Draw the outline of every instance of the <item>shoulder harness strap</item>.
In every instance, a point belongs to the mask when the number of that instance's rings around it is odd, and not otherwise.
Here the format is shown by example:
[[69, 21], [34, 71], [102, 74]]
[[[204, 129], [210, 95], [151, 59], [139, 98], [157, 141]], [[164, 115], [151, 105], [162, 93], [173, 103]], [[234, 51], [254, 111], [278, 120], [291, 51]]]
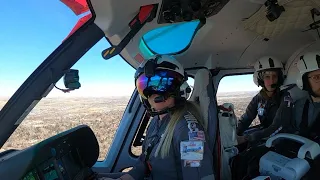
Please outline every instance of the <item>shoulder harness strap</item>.
[[309, 136], [308, 135], [309, 128], [308, 127], [308, 120], [309, 122], [308, 118], [309, 119], [308, 115], [309, 107], [309, 100], [306, 100], [303, 108], [303, 111], [300, 124], [299, 126], [300, 128], [300, 134], [305, 137]]

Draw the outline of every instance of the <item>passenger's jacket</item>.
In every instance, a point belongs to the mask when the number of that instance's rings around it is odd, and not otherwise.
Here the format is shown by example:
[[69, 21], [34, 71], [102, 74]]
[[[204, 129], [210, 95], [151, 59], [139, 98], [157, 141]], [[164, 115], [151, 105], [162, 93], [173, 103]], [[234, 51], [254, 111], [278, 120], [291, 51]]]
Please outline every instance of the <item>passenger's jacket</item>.
[[[213, 165], [213, 156], [211, 151], [208, 146], [207, 142], [204, 142], [203, 151], [204, 149], [203, 157], [200, 167], [185, 167], [185, 160], [181, 160], [180, 145], [182, 141], [189, 141], [189, 132], [188, 123], [183, 116], [177, 123], [175, 127], [171, 147], [169, 152], [169, 156], [162, 159], [160, 153], [155, 158], [155, 154], [161, 138], [156, 138], [158, 140], [155, 145], [150, 154], [149, 162], [151, 171], [151, 173], [148, 179], [157, 180], [174, 180], [178, 179], [189, 180], [214, 180]], [[132, 170], [128, 172], [135, 180], [140, 180], [144, 179], [145, 173], [148, 168], [144, 160], [146, 156], [145, 152], [148, 144], [153, 142], [151, 141], [156, 137], [161, 137], [165, 130], [167, 125], [170, 120], [170, 115], [166, 115], [161, 121], [157, 117], [153, 118], [147, 130], [146, 137], [142, 146], [142, 152], [137, 163]], [[201, 131], [203, 131], [203, 127], [197, 122], [196, 127]]]
[[312, 100], [309, 96], [304, 97], [295, 101], [293, 101], [290, 95], [285, 95], [283, 100], [278, 110], [275, 118], [272, 124], [267, 128], [260, 131], [255, 132], [248, 136], [249, 141], [254, 141], [258, 139], [264, 138], [268, 138], [278, 133], [289, 133], [301, 135], [310, 139], [315, 140], [314, 138], [318, 138], [319, 141], [320, 133], [320, 103], [314, 102]]
[[247, 107], [245, 113], [240, 117], [238, 122], [237, 133], [238, 135], [242, 135], [243, 132], [246, 131], [257, 115], [260, 121], [260, 127], [261, 129], [269, 127], [272, 123], [280, 104], [281, 100], [282, 92], [278, 91], [275, 95], [270, 98], [263, 89], [257, 94], [257, 95], [253, 97], [251, 101]]

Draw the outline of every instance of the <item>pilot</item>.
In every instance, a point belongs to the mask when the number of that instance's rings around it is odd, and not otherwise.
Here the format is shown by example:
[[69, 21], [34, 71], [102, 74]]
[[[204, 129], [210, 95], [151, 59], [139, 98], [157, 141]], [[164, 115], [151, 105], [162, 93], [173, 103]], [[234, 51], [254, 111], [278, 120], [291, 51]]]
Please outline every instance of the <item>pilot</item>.
[[[300, 74], [297, 80], [297, 86], [303, 90], [307, 91], [308, 95], [294, 101], [289, 94], [284, 97], [273, 122], [269, 127], [261, 131], [254, 132], [252, 135], [257, 138], [268, 138], [278, 133], [290, 133], [300, 135], [316, 142], [320, 144], [320, 51], [313, 52], [309, 52], [299, 58], [297, 65]], [[239, 172], [242, 168], [238, 168], [236, 164], [233, 164], [238, 178], [233, 179], [242, 179], [241, 174], [247, 174], [247, 177], [252, 177], [257, 175], [259, 171], [259, 159], [269, 150], [263, 146], [264, 147], [255, 148], [247, 152], [237, 160], [242, 167], [249, 167], [243, 172]], [[320, 177], [320, 155], [314, 162], [309, 173], [308, 177]], [[284, 144], [281, 146], [289, 152], [289, 147]]]
[[255, 64], [255, 72], [253, 76], [254, 82], [257, 86], [261, 86], [262, 88], [260, 92], [253, 98], [247, 107], [245, 113], [239, 118], [237, 130], [238, 139], [238, 143], [241, 144], [248, 140], [248, 136], [242, 136], [256, 117], [258, 115], [260, 121], [260, 125], [259, 129], [268, 128], [272, 123], [278, 108], [280, 104], [281, 95], [280, 91], [280, 87], [283, 83], [284, 79], [283, 70], [283, 64], [275, 58], [270, 56], [266, 56], [259, 59]]
[[204, 123], [198, 106], [187, 100], [182, 95], [180, 88], [183, 83], [187, 80], [186, 74], [181, 64], [171, 56], [158, 56], [153, 59], [143, 62], [137, 70], [135, 74], [135, 84], [140, 96], [141, 101], [153, 118], [147, 130], [146, 137], [142, 146], [142, 153], [139, 158], [137, 164], [127, 173], [117, 179], [126, 180], [136, 180], [147, 179], [160, 180], [167, 179], [202, 180], [214, 180], [213, 165], [213, 155], [207, 144], [206, 139], [208, 138], [203, 126]]

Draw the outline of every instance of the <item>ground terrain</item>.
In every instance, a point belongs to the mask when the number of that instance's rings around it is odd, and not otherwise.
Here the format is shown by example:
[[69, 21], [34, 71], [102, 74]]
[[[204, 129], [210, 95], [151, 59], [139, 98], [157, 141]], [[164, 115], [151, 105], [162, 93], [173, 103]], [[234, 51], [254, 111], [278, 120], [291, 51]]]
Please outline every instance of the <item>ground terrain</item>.
[[[100, 160], [103, 160], [111, 144], [121, 118], [130, 97], [117, 97], [109, 98], [103, 97], [105, 98], [48, 98], [41, 100], [38, 104], [16, 130], [1, 149], [0, 152], [9, 149], [14, 148], [21, 149], [27, 147], [43, 140], [49, 137], [66, 130], [81, 124], [86, 124], [92, 128], [99, 142], [100, 148]], [[234, 104], [236, 110], [235, 112], [238, 118], [243, 114], [247, 105], [256, 92], [234, 92], [232, 93], [219, 93], [217, 98], [218, 100], [218, 104], [222, 104], [224, 102], [230, 102]], [[138, 155], [141, 151], [139, 146], [135, 148], [132, 148], [133, 153]], [[8, 99], [2, 98], [0, 100], [0, 110]]]

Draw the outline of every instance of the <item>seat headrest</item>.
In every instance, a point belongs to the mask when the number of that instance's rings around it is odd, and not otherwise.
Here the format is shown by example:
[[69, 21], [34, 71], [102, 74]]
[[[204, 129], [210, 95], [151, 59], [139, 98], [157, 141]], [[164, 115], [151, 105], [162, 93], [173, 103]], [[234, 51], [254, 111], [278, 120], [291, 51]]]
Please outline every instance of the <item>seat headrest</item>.
[[296, 84], [288, 84], [290, 85], [285, 85], [281, 87], [281, 91], [285, 91], [288, 92], [293, 100], [294, 101], [298, 100], [305, 97], [309, 96], [308, 92], [300, 89]]
[[210, 70], [205, 69], [201, 69], [199, 70], [198, 70], [195, 76], [194, 81], [194, 85], [192, 94], [190, 98], [191, 101], [199, 101], [198, 97], [199, 98], [201, 96], [208, 96], [207, 89], [207, 88], [209, 84], [209, 80], [211, 75], [209, 71]]
[[193, 91], [189, 100], [196, 102], [200, 106], [202, 115], [203, 115], [204, 121], [204, 125], [207, 130], [208, 124], [208, 114], [209, 106], [211, 99], [209, 95], [208, 90], [209, 88], [213, 88], [212, 83], [212, 79], [210, 71], [206, 69], [200, 69], [196, 74], [194, 80], [194, 86]]

